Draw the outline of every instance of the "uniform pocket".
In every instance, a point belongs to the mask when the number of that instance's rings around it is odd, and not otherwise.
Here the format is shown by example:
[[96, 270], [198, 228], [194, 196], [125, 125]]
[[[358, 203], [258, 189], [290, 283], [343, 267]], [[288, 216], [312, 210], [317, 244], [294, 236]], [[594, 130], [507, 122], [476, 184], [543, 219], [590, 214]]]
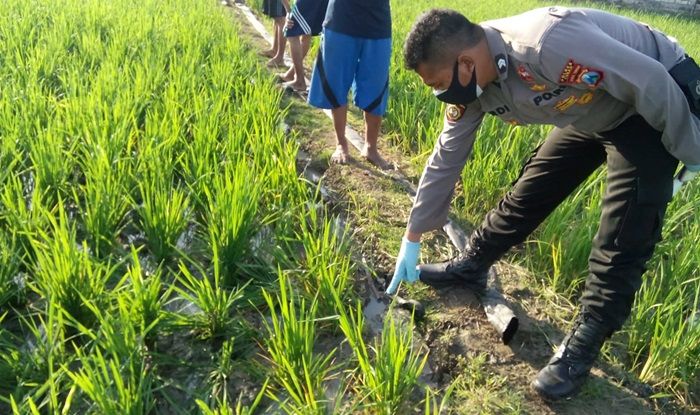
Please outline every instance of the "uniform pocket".
[[637, 178], [636, 198], [628, 202], [627, 208], [614, 243], [621, 249], [637, 251], [645, 251], [653, 247], [661, 238], [662, 225], [667, 205], [672, 196], [672, 181], [667, 178], [657, 176], [655, 177]]

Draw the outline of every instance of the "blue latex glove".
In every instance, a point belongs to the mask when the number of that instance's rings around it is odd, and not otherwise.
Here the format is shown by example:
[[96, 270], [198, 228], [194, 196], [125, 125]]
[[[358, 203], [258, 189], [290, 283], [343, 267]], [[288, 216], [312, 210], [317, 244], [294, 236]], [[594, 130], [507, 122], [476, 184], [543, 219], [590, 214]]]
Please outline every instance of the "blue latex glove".
[[674, 177], [673, 184], [673, 195], [675, 196], [683, 185], [685, 183], [690, 181], [697, 175], [700, 170], [700, 165], [684, 165], [682, 170]]
[[397, 259], [394, 274], [385, 294], [391, 295], [395, 294], [401, 281], [414, 282], [418, 280], [419, 276], [419, 272], [416, 268], [420, 246], [420, 242], [411, 242], [404, 237], [402, 240], [402, 244]]

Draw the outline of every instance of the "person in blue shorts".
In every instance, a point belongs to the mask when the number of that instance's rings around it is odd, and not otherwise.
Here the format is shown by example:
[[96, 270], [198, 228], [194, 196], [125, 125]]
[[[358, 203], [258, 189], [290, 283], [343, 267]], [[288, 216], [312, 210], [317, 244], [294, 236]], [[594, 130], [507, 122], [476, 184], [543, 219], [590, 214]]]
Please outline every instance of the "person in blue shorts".
[[269, 67], [276, 67], [284, 65], [284, 53], [286, 45], [286, 39], [283, 34], [283, 30], [285, 23], [285, 16], [290, 8], [288, 0], [262, 0], [263, 4], [263, 14], [272, 18], [274, 23], [273, 28], [273, 45], [271, 49], [262, 52], [263, 55], [271, 58], [266, 65]]
[[377, 151], [377, 142], [383, 116], [385, 112], [388, 98], [389, 70], [391, 51], [391, 17], [389, 0], [330, 0], [325, 17], [321, 46], [313, 71], [308, 101], [313, 106], [332, 110], [334, 126], [337, 140], [336, 149], [330, 160], [335, 163], [347, 163], [350, 159], [345, 132], [347, 117], [347, 97], [351, 87], [354, 92], [354, 104], [364, 111], [365, 129], [365, 147], [361, 155], [381, 169], [389, 169], [390, 166]]
[[290, 46], [290, 50], [293, 66], [285, 73], [278, 75], [284, 83], [285, 88], [290, 88], [297, 92], [306, 91], [307, 87], [305, 79], [303, 61], [310, 47], [311, 36], [315, 36], [320, 35], [328, 4], [328, 0], [297, 0], [293, 5], [291, 11], [287, 16], [284, 34], [288, 41]]

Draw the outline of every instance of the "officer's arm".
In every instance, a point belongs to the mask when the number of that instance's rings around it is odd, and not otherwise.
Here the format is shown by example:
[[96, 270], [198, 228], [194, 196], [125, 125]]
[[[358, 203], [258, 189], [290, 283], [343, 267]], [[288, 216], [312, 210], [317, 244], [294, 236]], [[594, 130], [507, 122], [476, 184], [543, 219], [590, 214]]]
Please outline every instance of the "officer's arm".
[[454, 121], [450, 121], [446, 115], [443, 128], [425, 168], [420, 180], [412, 210], [408, 222], [407, 231], [413, 235], [440, 228], [445, 224], [454, 188], [473, 146], [476, 131], [481, 123], [484, 113], [474, 105], [465, 109], [463, 114], [455, 121], [455, 107], [448, 107], [448, 112], [452, 110], [451, 117]]
[[564, 19], [548, 34], [543, 43], [540, 55], [540, 64], [545, 75], [554, 82], [570, 85], [566, 66], [575, 69], [577, 64], [600, 74], [601, 78], [597, 84], [595, 76], [586, 78], [587, 82], [574, 83], [572, 87], [584, 89], [600, 88], [616, 98], [633, 106], [640, 115], [654, 128], [663, 132], [662, 141], [668, 152], [687, 165], [700, 165], [700, 119], [692, 115], [687, 101], [681, 90], [660, 62], [612, 38], [593, 24], [571, 19]]

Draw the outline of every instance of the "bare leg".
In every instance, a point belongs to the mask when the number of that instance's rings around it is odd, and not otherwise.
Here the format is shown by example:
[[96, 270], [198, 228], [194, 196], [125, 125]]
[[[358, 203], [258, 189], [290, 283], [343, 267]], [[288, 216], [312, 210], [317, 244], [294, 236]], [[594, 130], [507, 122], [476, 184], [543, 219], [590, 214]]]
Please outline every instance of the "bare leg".
[[294, 80], [286, 85], [289, 86], [296, 90], [306, 90], [306, 84], [304, 76], [302, 41], [300, 36], [295, 37], [289, 38], [290, 50], [293, 63], [294, 75]]
[[273, 43], [271, 48], [260, 53], [264, 56], [271, 58], [275, 56], [277, 52], [278, 44], [277, 29], [277, 19], [272, 19], [274, 20], [273, 29]]
[[331, 158], [331, 163], [346, 164], [352, 159], [349, 153], [348, 144], [345, 135], [345, 131], [347, 119], [347, 105], [345, 105], [332, 110], [332, 115], [334, 127], [336, 134], [336, 149]]
[[[304, 59], [306, 56], [310, 47], [311, 41], [311, 36], [307, 35], [301, 35], [301, 61], [302, 77], [304, 76], [303, 69], [304, 71], [303, 65]], [[278, 74], [278, 77], [284, 82], [296, 81], [295, 74], [296, 76], [296, 70], [295, 66], [291, 66], [286, 72]], [[294, 61], [293, 38], [289, 39], [290, 44], [290, 48], [292, 56], [292, 60]], [[303, 84], [303, 88], [306, 88], [306, 83], [304, 80]]]
[[391, 168], [391, 166], [379, 153], [377, 147], [377, 143], [381, 125], [382, 117], [365, 111], [364, 113], [365, 125], [365, 147], [361, 154], [370, 162], [382, 170], [387, 170]]
[[286, 45], [286, 39], [284, 36], [283, 30], [285, 22], [285, 17], [280, 17], [274, 19], [274, 45], [276, 45], [275, 51], [275, 55], [268, 62], [268, 67], [279, 66], [284, 65], [284, 53]]
[[309, 35], [304, 35], [301, 37], [302, 51], [302, 59], [306, 57], [310, 48], [311, 40], [312, 37]]

